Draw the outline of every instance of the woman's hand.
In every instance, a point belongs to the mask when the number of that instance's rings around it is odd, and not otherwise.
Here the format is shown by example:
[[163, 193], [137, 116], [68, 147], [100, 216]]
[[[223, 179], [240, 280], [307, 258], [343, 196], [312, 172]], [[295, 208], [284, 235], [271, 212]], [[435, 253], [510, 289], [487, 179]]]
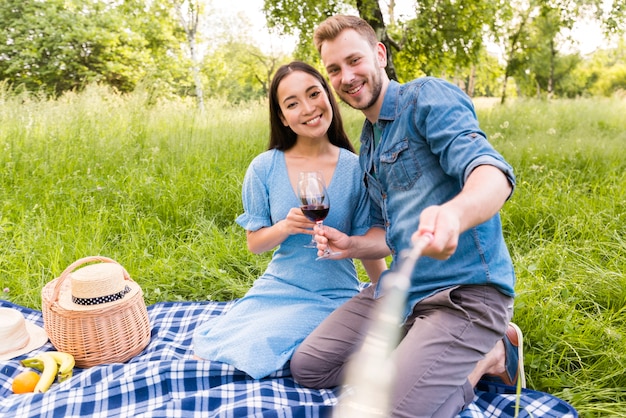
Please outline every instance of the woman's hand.
[[303, 234], [314, 235], [315, 233], [313, 229], [315, 223], [306, 218], [300, 208], [295, 207], [291, 208], [285, 219], [276, 224], [280, 225], [285, 235], [285, 240], [288, 235]]
[[307, 219], [303, 214], [301, 208], [293, 207], [284, 219], [269, 227], [265, 227], [255, 231], [247, 231], [247, 241], [249, 250], [253, 253], [258, 254], [271, 250], [277, 247], [291, 235], [298, 234], [303, 234], [314, 235], [313, 227], [315, 226], [315, 223]]

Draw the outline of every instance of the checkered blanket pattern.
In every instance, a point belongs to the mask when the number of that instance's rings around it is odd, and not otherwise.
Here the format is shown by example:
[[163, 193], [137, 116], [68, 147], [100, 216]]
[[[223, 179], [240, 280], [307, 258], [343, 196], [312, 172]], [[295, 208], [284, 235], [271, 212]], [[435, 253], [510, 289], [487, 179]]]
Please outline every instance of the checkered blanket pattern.
[[[162, 302], [148, 307], [152, 329], [151, 342], [143, 352], [124, 364], [110, 364], [83, 369], [76, 368], [73, 379], [55, 385], [45, 394], [12, 395], [11, 379], [23, 369], [17, 359], [0, 362], [0, 417], [20, 418], [25, 417], [67, 418], [80, 417], [124, 418], [129, 417], [213, 417], [226, 418], [235, 417], [300, 418], [329, 417], [338, 395], [338, 390], [309, 390], [298, 385], [291, 379], [287, 367], [262, 380], [255, 380], [227, 365], [208, 361], [196, 361], [192, 359], [191, 338], [195, 325], [227, 311], [233, 302]], [[461, 418], [515, 417], [515, 401], [514, 388], [486, 383], [477, 388], [474, 403], [460, 414]], [[576, 411], [567, 403], [546, 393], [523, 390], [519, 417], [577, 417]], [[41, 312], [0, 300], [0, 306], [18, 309], [30, 320], [43, 326]], [[53, 349], [52, 344], [48, 343], [40, 349], [27, 355], [32, 356], [38, 352]]]

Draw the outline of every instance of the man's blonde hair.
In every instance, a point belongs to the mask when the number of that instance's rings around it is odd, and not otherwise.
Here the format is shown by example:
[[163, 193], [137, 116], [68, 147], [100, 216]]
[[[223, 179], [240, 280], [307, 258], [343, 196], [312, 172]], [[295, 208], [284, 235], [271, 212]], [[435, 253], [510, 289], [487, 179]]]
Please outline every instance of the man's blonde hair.
[[359, 17], [350, 15], [336, 15], [328, 18], [316, 28], [313, 39], [316, 48], [319, 54], [324, 42], [335, 39], [343, 30], [351, 29], [355, 31], [362, 37], [374, 48], [379, 43], [375, 32], [371, 26], [366, 21]]

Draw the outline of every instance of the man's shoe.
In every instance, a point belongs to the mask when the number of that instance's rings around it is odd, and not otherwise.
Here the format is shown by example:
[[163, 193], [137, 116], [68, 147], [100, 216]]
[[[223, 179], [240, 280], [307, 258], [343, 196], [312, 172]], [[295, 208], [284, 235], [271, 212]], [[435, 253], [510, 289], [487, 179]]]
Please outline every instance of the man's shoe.
[[507, 330], [503, 339], [505, 350], [505, 371], [499, 375], [487, 375], [482, 378], [485, 380], [500, 383], [510, 386], [517, 386], [519, 378], [522, 388], [526, 388], [526, 383], [524, 371], [523, 358], [523, 334], [519, 327], [513, 323], [509, 323]]

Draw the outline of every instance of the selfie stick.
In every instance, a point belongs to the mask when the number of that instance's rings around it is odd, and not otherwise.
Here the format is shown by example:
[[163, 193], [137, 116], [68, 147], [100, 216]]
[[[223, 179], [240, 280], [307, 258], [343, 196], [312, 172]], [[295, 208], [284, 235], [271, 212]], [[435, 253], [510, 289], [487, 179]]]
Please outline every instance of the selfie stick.
[[388, 417], [390, 406], [390, 397], [395, 375], [395, 366], [391, 354], [399, 341], [408, 290], [410, 286], [410, 278], [415, 265], [423, 250], [434, 239], [432, 234], [426, 233], [415, 242], [412, 247], [402, 252], [397, 268], [387, 274], [382, 284], [384, 295], [376, 309], [371, 326], [360, 350], [356, 353], [347, 366], [345, 381], [339, 401], [333, 412], [333, 418], [373, 418]]

